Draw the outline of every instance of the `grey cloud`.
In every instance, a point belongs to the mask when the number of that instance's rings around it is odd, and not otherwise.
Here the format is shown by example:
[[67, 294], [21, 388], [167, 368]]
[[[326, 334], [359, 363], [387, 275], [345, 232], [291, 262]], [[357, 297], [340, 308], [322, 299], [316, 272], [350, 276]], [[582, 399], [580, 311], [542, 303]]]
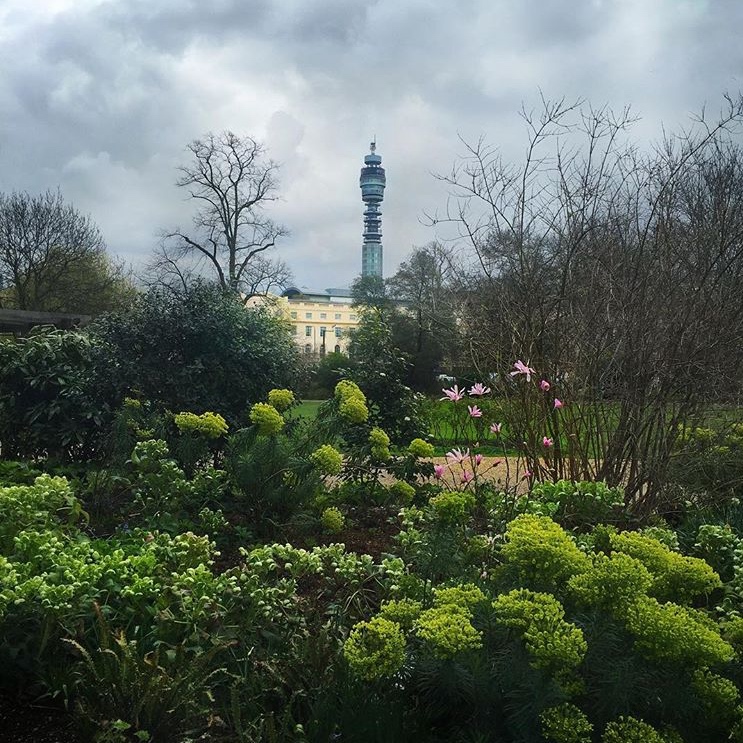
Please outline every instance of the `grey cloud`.
[[24, 0], [5, 0], [16, 8], [14, 26], [0, 38], [3, 78], [0, 82], [0, 109], [5, 114], [0, 139], [0, 188], [40, 190], [61, 185], [66, 196], [100, 223], [113, 250], [144, 260], [159, 229], [188, 222], [190, 206], [173, 184], [186, 142], [208, 130], [230, 129], [265, 139], [273, 157], [281, 162], [282, 199], [275, 213], [293, 232], [281, 251], [302, 284], [335, 285], [349, 281], [359, 268], [362, 208], [358, 188], [358, 171], [370, 137], [376, 133], [388, 176], [383, 221], [386, 268], [391, 273], [413, 244], [423, 244], [435, 236], [418, 221], [423, 210], [443, 206], [447, 192], [430, 174], [447, 171], [460, 148], [457, 134], [471, 140], [484, 133], [509, 156], [520, 158], [523, 139], [517, 113], [522, 100], [533, 105], [540, 89], [549, 97], [582, 97], [619, 108], [629, 103], [644, 117], [636, 132], [642, 139], [659, 133], [660, 119], [673, 129], [705, 101], [716, 107], [722, 90], [743, 88], [743, 53], [737, 37], [743, 18], [743, 5], [735, 1], [660, 0], [652, 4], [641, 0], [462, 0], [453, 4], [432, 0], [214, 0], [110, 0], [102, 3], [70, 2], [68, 10], [48, 18], [25, 13]]

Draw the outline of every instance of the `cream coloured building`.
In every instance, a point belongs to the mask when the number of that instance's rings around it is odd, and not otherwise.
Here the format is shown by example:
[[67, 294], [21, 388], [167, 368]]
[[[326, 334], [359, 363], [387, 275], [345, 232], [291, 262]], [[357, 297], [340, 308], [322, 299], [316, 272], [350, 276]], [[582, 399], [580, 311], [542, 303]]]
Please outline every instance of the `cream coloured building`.
[[313, 291], [291, 287], [278, 296], [274, 295], [254, 297], [248, 301], [248, 306], [272, 305], [291, 323], [293, 335], [296, 343], [303, 353], [321, 356], [334, 351], [348, 353], [349, 331], [358, 325], [358, 309], [353, 307], [350, 291], [342, 289], [328, 289], [324, 291]]

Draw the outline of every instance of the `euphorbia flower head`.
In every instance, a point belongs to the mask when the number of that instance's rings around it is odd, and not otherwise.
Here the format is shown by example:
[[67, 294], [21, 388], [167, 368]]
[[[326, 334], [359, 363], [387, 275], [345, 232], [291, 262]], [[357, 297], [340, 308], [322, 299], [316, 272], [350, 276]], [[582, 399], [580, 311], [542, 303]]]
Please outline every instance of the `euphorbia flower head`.
[[490, 393], [491, 389], [478, 382], [471, 387], [469, 391], [469, 395], [474, 396], [481, 396]]
[[468, 406], [468, 411], [470, 416], [474, 418], [477, 418], [482, 417], [482, 410], [480, 409], [476, 406]]
[[446, 469], [445, 465], [441, 464], [435, 464], [434, 467], [434, 474], [437, 479], [441, 479]]
[[464, 390], [460, 390], [456, 384], [452, 388], [446, 389], [442, 389], [443, 394], [446, 396], [439, 399], [443, 400], [449, 400], [453, 402], [459, 401], [463, 398], [465, 394]]
[[563, 407], [563, 405], [562, 401], [556, 398], [555, 397], [554, 404], [554, 409], [559, 409]]
[[520, 374], [524, 374], [527, 382], [531, 382], [531, 375], [536, 373], [534, 369], [525, 364], [521, 360], [517, 360], [514, 364], [514, 371], [510, 372], [510, 376], [514, 377]]
[[549, 391], [551, 387], [550, 383], [546, 380], [541, 380], [539, 385], [541, 390], [547, 392], [545, 391]]
[[554, 444], [553, 439], [549, 437], [545, 436], [543, 438], [543, 446], [547, 448], [551, 448]]
[[456, 463], [460, 463], [469, 458], [470, 454], [469, 449], [467, 449], [463, 452], [459, 449], [454, 449], [451, 451], [446, 453], [446, 457], [448, 461]]
[[490, 426], [490, 431], [495, 434], [500, 434], [502, 427], [502, 423], [492, 423]]

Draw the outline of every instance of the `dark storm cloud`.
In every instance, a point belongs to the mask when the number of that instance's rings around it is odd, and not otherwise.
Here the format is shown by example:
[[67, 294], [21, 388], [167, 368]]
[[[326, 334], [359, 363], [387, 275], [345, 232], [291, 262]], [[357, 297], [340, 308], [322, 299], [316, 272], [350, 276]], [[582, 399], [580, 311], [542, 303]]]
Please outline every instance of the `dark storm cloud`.
[[4, 115], [0, 140], [0, 189], [61, 187], [66, 197], [98, 220], [112, 249], [135, 260], [145, 259], [162, 227], [188, 223], [190, 206], [173, 184], [187, 142], [206, 131], [227, 129], [264, 138], [282, 166], [282, 200], [275, 213], [293, 232], [281, 251], [302, 283], [328, 285], [347, 282], [358, 271], [362, 208], [358, 191], [358, 171], [370, 137], [376, 134], [389, 178], [384, 206], [385, 264], [390, 273], [411, 247], [435, 237], [418, 221], [422, 211], [442, 206], [447, 194], [429, 173], [447, 171], [461, 146], [456, 135], [472, 140], [484, 133], [514, 158], [522, 153], [523, 135], [517, 113], [522, 101], [534, 106], [540, 89], [547, 97], [583, 98], [620, 108], [629, 103], [644, 117], [635, 130], [642, 142], [659, 134], [661, 120], [674, 129], [705, 102], [717, 109], [722, 91], [743, 88], [743, 53], [737, 37], [743, 18], [743, 6], [734, 0], [532, 0], [528, 2], [473, 0], [445, 4], [437, 0], [218, 0], [50, 0], [42, 10], [22, 0], [6, 0], [0, 8], [0, 109]]

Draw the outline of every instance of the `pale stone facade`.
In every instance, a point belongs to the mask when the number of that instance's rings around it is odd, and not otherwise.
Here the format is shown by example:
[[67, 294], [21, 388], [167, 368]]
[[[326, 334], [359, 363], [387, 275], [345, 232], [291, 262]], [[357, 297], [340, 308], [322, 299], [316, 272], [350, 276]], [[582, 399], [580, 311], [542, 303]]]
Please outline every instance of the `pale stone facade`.
[[302, 352], [309, 355], [321, 356], [336, 351], [348, 353], [349, 331], [358, 326], [358, 309], [352, 306], [351, 299], [344, 290], [328, 290], [320, 292], [291, 288], [285, 291], [281, 296], [273, 295], [254, 297], [247, 302], [248, 306], [272, 306], [291, 323], [294, 340]]

